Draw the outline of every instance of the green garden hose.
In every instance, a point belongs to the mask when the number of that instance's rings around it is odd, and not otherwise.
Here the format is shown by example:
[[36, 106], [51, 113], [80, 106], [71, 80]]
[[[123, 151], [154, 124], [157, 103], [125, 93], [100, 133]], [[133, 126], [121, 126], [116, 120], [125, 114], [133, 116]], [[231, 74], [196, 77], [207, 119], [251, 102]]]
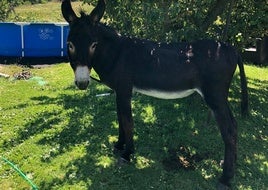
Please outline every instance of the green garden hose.
[[8, 160], [2, 156], [3, 161], [4, 161], [12, 167], [15, 171], [19, 173], [21, 177], [31, 185], [33, 190], [38, 190], [37, 186], [21, 171], [18, 167]]

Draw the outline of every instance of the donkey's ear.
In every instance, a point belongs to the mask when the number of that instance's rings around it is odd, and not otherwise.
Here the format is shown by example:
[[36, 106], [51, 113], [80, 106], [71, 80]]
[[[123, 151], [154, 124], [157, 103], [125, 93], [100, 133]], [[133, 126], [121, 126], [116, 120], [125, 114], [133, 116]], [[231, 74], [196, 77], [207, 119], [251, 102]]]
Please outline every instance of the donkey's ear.
[[71, 24], [72, 22], [78, 18], [72, 8], [70, 0], [62, 0], [61, 8], [62, 14], [66, 21]]
[[99, 22], [104, 14], [105, 10], [105, 4], [106, 6], [105, 0], [99, 0], [96, 7], [94, 8], [90, 14], [90, 19], [94, 22], [92, 23], [96, 23]]

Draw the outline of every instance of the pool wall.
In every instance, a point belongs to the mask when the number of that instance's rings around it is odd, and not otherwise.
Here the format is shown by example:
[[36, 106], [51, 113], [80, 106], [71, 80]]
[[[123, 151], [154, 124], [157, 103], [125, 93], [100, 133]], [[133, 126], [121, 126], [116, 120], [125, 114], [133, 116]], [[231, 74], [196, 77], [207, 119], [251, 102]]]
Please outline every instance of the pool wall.
[[66, 44], [67, 38], [69, 31], [69, 27], [68, 23], [12, 23], [0, 22], [0, 56], [7, 57], [43, 57], [66, 57]]

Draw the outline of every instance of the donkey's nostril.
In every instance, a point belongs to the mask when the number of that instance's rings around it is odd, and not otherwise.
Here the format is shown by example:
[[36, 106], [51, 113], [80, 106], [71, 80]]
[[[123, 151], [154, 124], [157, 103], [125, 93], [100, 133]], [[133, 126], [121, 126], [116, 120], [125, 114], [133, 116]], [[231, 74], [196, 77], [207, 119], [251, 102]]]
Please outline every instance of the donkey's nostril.
[[75, 85], [81, 90], [86, 90], [89, 84], [89, 81], [85, 81], [81, 82], [75, 81]]

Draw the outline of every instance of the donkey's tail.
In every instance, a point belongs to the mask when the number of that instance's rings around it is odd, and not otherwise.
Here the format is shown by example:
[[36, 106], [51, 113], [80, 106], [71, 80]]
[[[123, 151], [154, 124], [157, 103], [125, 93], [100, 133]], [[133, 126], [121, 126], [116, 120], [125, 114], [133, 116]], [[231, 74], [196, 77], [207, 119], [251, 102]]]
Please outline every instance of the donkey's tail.
[[248, 100], [248, 92], [247, 83], [244, 67], [241, 56], [239, 54], [238, 59], [238, 65], [240, 72], [241, 91], [241, 113], [243, 117], [247, 116], [249, 115]]

